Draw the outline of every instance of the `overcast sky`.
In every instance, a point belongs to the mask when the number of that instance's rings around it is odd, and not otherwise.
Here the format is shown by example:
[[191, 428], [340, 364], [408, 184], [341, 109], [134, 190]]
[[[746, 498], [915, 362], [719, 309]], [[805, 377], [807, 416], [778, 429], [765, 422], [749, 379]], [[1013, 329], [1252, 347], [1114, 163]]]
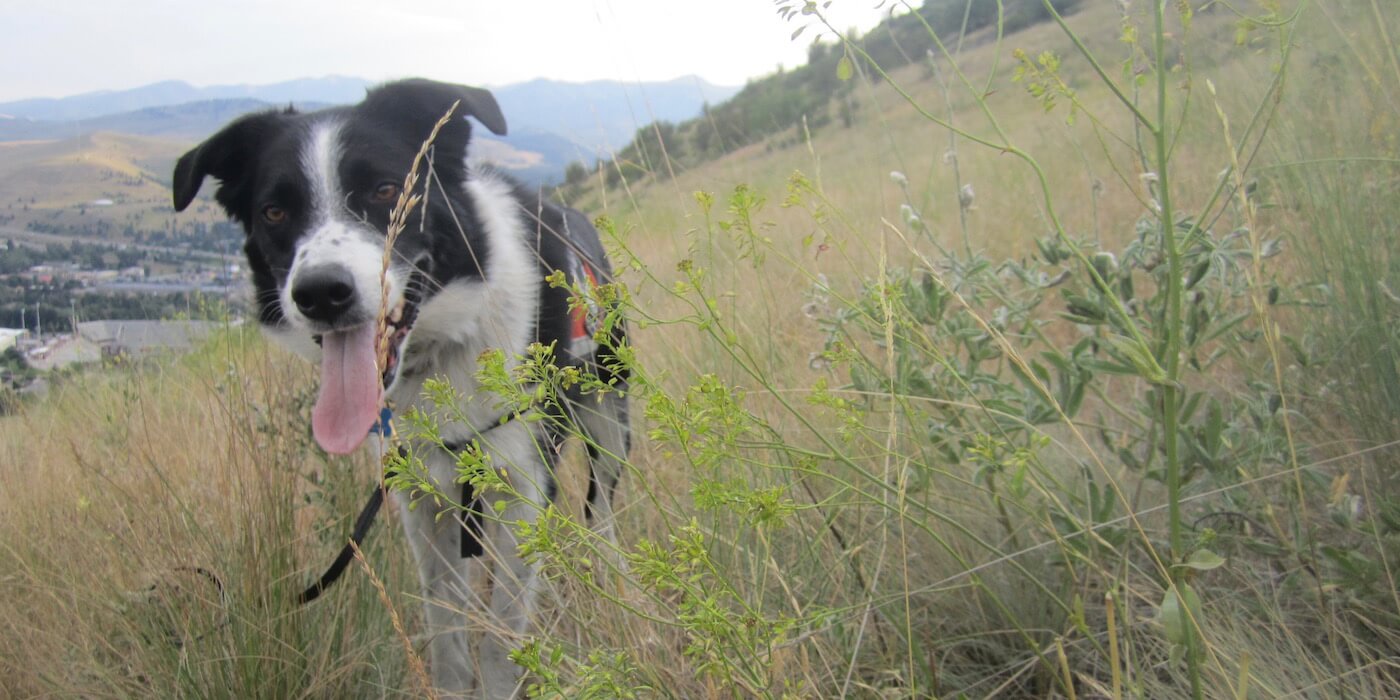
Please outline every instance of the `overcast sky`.
[[[172, 78], [197, 85], [270, 83], [294, 78], [342, 75], [377, 80], [415, 75], [469, 84], [497, 86], [533, 79], [651, 81], [696, 74], [716, 84], [739, 85], [749, 78], [802, 63], [816, 26], [794, 41], [789, 37], [801, 24], [780, 19], [771, 0], [0, 0], [0, 101], [129, 88]], [[867, 30], [879, 21], [881, 0], [834, 0], [829, 11], [838, 27]]]

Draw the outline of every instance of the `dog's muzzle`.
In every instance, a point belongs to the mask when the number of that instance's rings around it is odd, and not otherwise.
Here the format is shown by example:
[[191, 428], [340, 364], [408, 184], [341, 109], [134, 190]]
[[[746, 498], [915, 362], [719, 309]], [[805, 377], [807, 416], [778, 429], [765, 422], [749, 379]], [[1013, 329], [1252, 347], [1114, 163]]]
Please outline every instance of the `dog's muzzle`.
[[[384, 312], [382, 331], [378, 312], [367, 322], [344, 328], [335, 328], [315, 336], [321, 347], [321, 385], [312, 416], [313, 435], [322, 448], [334, 454], [348, 454], [359, 446], [377, 421], [383, 401], [384, 388], [392, 384], [399, 365], [399, 354], [416, 319], [422, 286], [420, 274], [415, 272], [410, 278], [402, 298], [395, 307]], [[350, 276], [336, 274], [334, 270], [317, 268], [302, 274], [291, 294], [304, 315], [309, 309], [325, 318], [311, 317], [313, 321], [344, 320], [356, 302], [356, 293]]]

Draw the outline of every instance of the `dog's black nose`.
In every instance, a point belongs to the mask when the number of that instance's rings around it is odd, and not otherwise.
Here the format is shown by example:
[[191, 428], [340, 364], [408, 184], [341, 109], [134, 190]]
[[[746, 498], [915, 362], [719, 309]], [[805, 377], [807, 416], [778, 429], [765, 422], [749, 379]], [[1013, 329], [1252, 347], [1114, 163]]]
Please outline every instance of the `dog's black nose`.
[[347, 269], [336, 264], [309, 269], [298, 274], [291, 293], [292, 299], [301, 313], [311, 320], [326, 323], [334, 323], [355, 304], [356, 292], [353, 278]]

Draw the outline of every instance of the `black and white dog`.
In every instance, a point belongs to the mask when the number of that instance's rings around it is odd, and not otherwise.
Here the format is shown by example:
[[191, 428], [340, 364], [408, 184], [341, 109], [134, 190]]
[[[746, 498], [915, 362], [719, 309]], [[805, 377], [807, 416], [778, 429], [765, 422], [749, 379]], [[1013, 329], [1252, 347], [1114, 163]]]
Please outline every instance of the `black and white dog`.
[[[412, 407], [440, 416], [443, 442], [452, 447], [475, 441], [524, 498], [485, 523], [472, 510], [440, 518], [434, 507], [406, 508], [408, 495], [396, 496], [424, 589], [433, 683], [442, 691], [506, 698], [516, 691], [520, 673], [507, 654], [528, 621], [538, 577], [520, 557], [511, 530], [500, 523], [531, 521], [554, 493], [552, 466], [570, 424], [584, 434], [590, 458], [589, 508], [597, 526], [611, 538], [611, 495], [629, 447], [627, 408], [622, 392], [569, 398], [564, 414], [540, 421], [512, 420], [502, 414], [497, 398], [477, 388], [478, 357], [495, 348], [514, 359], [535, 341], [554, 348], [556, 362], [585, 365], [622, 389], [626, 379], [608, 349], [621, 342], [622, 325], [613, 325], [611, 341], [598, 344], [569, 290], [545, 280], [558, 270], [580, 287], [612, 279], [598, 233], [581, 213], [548, 202], [466, 159], [471, 117], [499, 136], [507, 126], [495, 99], [483, 89], [410, 79], [374, 88], [359, 105], [310, 112], [272, 111], [241, 117], [179, 159], [173, 176], [175, 210], [189, 206], [207, 175], [220, 181], [215, 199], [248, 233], [245, 247], [263, 330], [321, 365], [321, 384], [312, 415], [313, 437], [329, 453], [350, 453], [375, 432], [373, 443], [382, 450], [378, 420], [385, 401], [399, 412]], [[434, 126], [455, 102], [460, 106], [432, 143], [431, 175], [418, 179], [422, 199], [394, 244], [386, 275], [382, 275], [387, 226], [412, 162]], [[442, 493], [454, 493], [456, 457], [447, 449], [414, 445]], [[425, 379], [447, 379], [461, 397], [454, 411], [442, 410], [422, 395]], [[387, 364], [381, 368], [376, 336], [381, 307], [389, 310]], [[485, 628], [481, 635], [468, 634], [470, 624]], [[479, 593], [489, 579], [489, 597]]]

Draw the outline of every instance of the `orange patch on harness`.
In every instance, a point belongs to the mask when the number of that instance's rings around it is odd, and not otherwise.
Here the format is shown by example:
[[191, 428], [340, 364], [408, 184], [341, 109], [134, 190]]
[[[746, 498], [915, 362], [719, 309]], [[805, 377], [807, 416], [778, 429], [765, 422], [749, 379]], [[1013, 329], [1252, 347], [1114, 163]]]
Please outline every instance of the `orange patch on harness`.
[[[585, 298], [583, 303], [576, 305], [572, 312], [572, 330], [571, 339], [577, 339], [586, 338], [592, 335], [588, 327], [588, 316], [591, 302]], [[581, 265], [588, 282], [584, 292], [589, 293], [597, 284], [593, 269], [586, 264]]]

